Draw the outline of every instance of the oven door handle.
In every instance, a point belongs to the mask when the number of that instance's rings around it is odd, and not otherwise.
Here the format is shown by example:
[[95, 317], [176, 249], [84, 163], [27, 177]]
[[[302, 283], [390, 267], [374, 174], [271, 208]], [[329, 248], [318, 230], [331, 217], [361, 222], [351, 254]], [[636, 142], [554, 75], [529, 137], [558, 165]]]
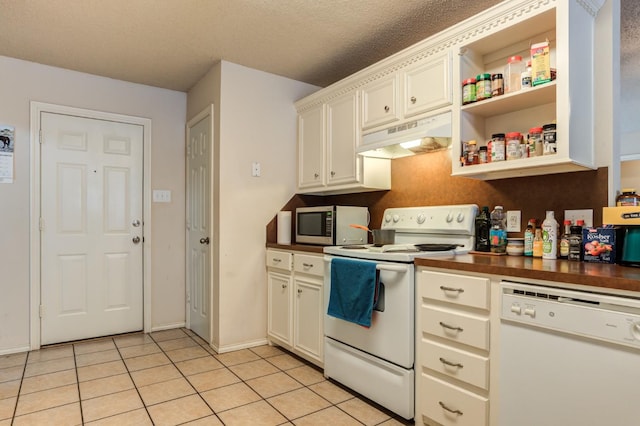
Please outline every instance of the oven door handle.
[[386, 265], [376, 264], [376, 269], [380, 271], [389, 271], [402, 273], [407, 272], [407, 268], [406, 266]]

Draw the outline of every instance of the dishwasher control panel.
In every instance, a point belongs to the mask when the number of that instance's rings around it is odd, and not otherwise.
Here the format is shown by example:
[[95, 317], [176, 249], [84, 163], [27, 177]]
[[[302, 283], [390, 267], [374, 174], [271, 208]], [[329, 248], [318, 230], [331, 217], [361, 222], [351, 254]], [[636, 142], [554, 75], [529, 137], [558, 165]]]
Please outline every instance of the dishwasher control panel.
[[502, 294], [501, 321], [512, 321], [561, 332], [610, 342], [640, 348], [640, 300], [612, 295], [607, 295], [503, 281], [501, 285]]

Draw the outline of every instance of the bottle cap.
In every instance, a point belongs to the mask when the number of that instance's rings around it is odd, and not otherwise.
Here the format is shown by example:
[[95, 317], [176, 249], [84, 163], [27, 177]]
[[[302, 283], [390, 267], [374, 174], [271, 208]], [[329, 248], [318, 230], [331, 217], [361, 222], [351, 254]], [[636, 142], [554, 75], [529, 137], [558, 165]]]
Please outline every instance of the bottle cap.
[[621, 193], [635, 193], [636, 191], [636, 189], [634, 188], [624, 188], [620, 190], [623, 192]]
[[507, 62], [509, 63], [520, 62], [522, 61], [522, 57], [520, 55], [517, 55], [510, 57]]
[[565, 225], [570, 225], [572, 224], [571, 220], [567, 220], [569, 219], [563, 221], [564, 226]]
[[578, 219], [577, 221], [577, 225], [583, 227], [585, 225], [585, 221], [581, 219]]

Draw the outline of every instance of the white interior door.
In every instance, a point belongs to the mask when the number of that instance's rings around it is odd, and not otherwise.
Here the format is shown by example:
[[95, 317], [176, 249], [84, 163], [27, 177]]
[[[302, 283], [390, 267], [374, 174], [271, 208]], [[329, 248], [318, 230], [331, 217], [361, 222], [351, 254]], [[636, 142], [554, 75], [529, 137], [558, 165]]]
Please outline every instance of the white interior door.
[[213, 114], [213, 105], [190, 120], [187, 126], [187, 248], [187, 307], [189, 328], [209, 343], [212, 341], [211, 330], [211, 316], [212, 298], [211, 279], [211, 263], [213, 238], [211, 226], [212, 222], [211, 187], [212, 142], [213, 138], [212, 126]]
[[143, 126], [61, 114], [43, 112], [41, 116], [41, 195], [41, 345], [139, 330], [143, 327]]

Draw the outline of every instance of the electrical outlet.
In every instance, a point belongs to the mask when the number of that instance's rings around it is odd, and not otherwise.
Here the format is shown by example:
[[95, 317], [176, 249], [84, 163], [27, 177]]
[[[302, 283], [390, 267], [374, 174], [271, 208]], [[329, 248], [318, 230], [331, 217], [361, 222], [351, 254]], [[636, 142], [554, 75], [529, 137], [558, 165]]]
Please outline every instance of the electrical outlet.
[[258, 162], [253, 162], [252, 165], [252, 177], [260, 177], [261, 175], [261, 164]]
[[506, 211], [507, 223], [507, 232], [521, 232], [521, 211]]
[[593, 209], [583, 209], [579, 210], [564, 210], [564, 220], [571, 220], [573, 225], [577, 224], [577, 220], [581, 219], [585, 221], [585, 227], [593, 227]]

